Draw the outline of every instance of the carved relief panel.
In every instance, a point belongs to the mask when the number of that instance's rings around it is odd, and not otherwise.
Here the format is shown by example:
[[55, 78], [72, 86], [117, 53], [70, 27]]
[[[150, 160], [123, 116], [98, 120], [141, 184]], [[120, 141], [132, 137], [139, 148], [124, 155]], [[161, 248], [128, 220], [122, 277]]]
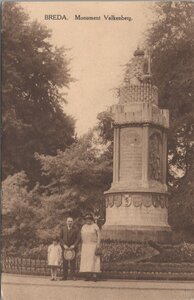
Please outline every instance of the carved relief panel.
[[149, 179], [159, 181], [163, 180], [162, 179], [162, 142], [160, 134], [157, 132], [156, 132], [152, 134], [149, 139]]

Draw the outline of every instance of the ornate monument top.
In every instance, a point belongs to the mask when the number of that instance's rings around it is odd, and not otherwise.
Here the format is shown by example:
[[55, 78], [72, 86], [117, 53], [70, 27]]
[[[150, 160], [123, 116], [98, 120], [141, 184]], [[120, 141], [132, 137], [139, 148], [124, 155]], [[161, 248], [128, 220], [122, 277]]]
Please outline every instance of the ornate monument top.
[[150, 55], [145, 56], [145, 52], [138, 48], [136, 49], [133, 57], [127, 66], [127, 71], [126, 71], [124, 83], [119, 90], [119, 104], [125, 104], [133, 102], [148, 102], [153, 104], [158, 105], [158, 91], [157, 87], [151, 84], [150, 60]]
[[145, 56], [145, 52], [142, 50], [138, 48], [135, 50], [133, 58], [131, 60], [127, 66], [127, 70], [125, 78], [125, 83], [126, 85], [130, 84], [135, 85], [139, 85], [145, 83], [150, 83], [151, 74], [150, 73], [150, 56]]
[[158, 88], [151, 83], [150, 60], [150, 55], [145, 55], [144, 51], [138, 48], [134, 53], [134, 55], [127, 67], [124, 84], [119, 88], [118, 92], [119, 103], [111, 107], [111, 111], [113, 115], [114, 124], [139, 123], [152, 123], [167, 128], [169, 127], [169, 115], [168, 110], [163, 109], [159, 109], [158, 104]]

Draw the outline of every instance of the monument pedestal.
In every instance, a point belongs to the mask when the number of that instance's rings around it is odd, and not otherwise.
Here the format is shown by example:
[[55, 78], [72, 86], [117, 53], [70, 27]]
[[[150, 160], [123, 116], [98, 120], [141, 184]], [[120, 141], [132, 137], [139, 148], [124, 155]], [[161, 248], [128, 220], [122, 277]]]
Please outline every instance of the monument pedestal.
[[140, 240], [142, 241], [151, 239], [156, 241], [165, 242], [169, 241], [171, 233], [170, 227], [168, 224], [168, 191], [166, 183], [167, 149], [167, 130], [169, 126], [169, 114], [168, 110], [158, 108], [158, 88], [148, 83], [144, 83], [144, 77], [140, 78], [141, 64], [143, 64], [144, 54], [142, 51], [137, 51], [131, 66], [135, 68], [133, 76], [127, 84], [120, 89], [119, 103], [111, 107], [114, 123], [114, 146], [113, 169], [113, 182], [111, 188], [105, 193], [106, 203], [106, 221], [102, 231], [102, 238], [126, 240]]
[[132, 191], [128, 192], [114, 192], [110, 191], [106, 193], [106, 223], [103, 227], [102, 234], [102, 239], [109, 239], [129, 241], [142, 241], [151, 240], [168, 243], [171, 239], [171, 230], [168, 224], [168, 194], [165, 193], [137, 192]]

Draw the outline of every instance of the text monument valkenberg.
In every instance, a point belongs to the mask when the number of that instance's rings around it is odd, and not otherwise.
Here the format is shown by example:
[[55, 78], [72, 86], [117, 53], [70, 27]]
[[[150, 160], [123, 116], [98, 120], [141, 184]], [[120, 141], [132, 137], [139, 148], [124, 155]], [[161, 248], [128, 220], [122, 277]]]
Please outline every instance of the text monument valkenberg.
[[168, 222], [168, 194], [166, 182], [167, 150], [167, 130], [169, 126], [169, 111], [165, 109], [159, 109], [158, 104], [158, 91], [157, 87], [151, 84], [149, 70], [149, 59], [146, 59], [143, 51], [137, 48], [129, 66], [130, 70], [128, 75], [128, 79], [125, 83], [119, 90], [119, 104], [111, 106], [111, 110], [114, 122], [114, 146], [113, 169], [113, 181], [110, 189], [105, 192], [106, 202], [106, 221], [102, 231], [102, 238], [126, 240], [146, 240], [150, 239], [158, 241], [169, 241], [171, 231]]

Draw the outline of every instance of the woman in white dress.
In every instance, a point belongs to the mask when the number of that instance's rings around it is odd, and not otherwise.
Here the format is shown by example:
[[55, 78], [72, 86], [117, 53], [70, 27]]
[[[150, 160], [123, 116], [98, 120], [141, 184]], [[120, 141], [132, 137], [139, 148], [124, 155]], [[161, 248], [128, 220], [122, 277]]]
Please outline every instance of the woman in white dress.
[[96, 255], [96, 250], [97, 252], [100, 246], [100, 231], [98, 226], [94, 222], [93, 216], [91, 214], [87, 214], [85, 217], [85, 223], [82, 227], [81, 232], [82, 245], [81, 249], [81, 253], [80, 272], [86, 273], [86, 280], [89, 280], [93, 278], [95, 280], [97, 279], [97, 275], [100, 271], [100, 256]]

